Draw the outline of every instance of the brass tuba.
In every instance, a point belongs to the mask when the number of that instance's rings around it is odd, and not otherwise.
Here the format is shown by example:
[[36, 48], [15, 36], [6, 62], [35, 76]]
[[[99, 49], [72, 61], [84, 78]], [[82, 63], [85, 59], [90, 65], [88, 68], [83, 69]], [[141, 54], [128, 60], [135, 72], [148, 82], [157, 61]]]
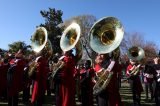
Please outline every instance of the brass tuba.
[[[80, 27], [77, 23], [73, 23], [67, 27], [64, 31], [61, 37], [60, 44], [61, 49], [64, 51], [68, 51], [74, 48], [75, 48], [75, 55], [76, 59], [74, 60], [78, 60], [75, 62], [77, 62], [81, 59], [82, 55], [82, 48], [83, 50], [81, 42], [79, 39], [80, 39], [81, 29], [80, 31]], [[57, 64], [53, 65], [53, 67], [51, 75], [49, 79], [51, 78], [55, 78], [54, 77], [59, 70], [60, 69], [64, 66], [64, 62], [60, 60], [59, 60]]]
[[68, 51], [74, 48], [75, 48], [75, 56], [77, 60], [80, 60], [82, 56], [82, 48], [83, 50], [82, 45], [80, 38], [81, 30], [79, 24], [75, 23], [73, 23], [67, 27], [62, 35], [60, 42], [60, 46], [63, 51]]
[[[43, 27], [38, 27], [34, 33], [33, 34], [31, 38], [31, 46], [32, 50], [36, 53], [40, 53], [41, 52], [43, 56], [44, 56], [49, 60], [53, 53], [52, 46], [52, 45], [49, 39], [48, 38], [47, 30]], [[34, 59], [29, 65], [29, 67], [28, 76], [30, 77], [34, 76], [34, 74], [36, 70], [35, 71], [36, 67], [36, 63]]]
[[[123, 27], [121, 23], [117, 18], [113, 17], [104, 17], [96, 22], [92, 27], [90, 31], [89, 36], [90, 46], [93, 50], [94, 51], [100, 54], [112, 53], [114, 55], [115, 59], [117, 59], [120, 53], [119, 46], [123, 38], [124, 32], [124, 31]], [[103, 90], [104, 89], [105, 89], [109, 82], [112, 76], [113, 72], [107, 71], [108, 70], [104, 68], [100, 69], [102, 70], [98, 76], [98, 81], [97, 79], [96, 83], [93, 88], [93, 94], [97, 94]]]
[[145, 63], [144, 56], [145, 58], [145, 53], [143, 49], [140, 47], [134, 46], [130, 48], [129, 49], [127, 52], [128, 58], [132, 60], [130, 61], [138, 62], [140, 65], [134, 66], [134, 67], [130, 73], [129, 72], [129, 77], [128, 77], [129, 79], [132, 75], [133, 76], [137, 75], [140, 70], [139, 71], [139, 66], [140, 68], [141, 64], [144, 64]]
[[90, 39], [90, 45], [92, 49], [96, 52], [100, 54], [104, 54], [109, 53], [111, 52], [119, 46], [123, 38], [124, 32], [123, 26], [122, 25], [118, 19], [114, 17], [105, 17], [101, 19], [96, 22], [92, 27], [89, 34], [90, 38], [89, 41]]
[[48, 37], [47, 30], [43, 27], [38, 27], [31, 37], [31, 46], [33, 51], [37, 53], [39, 53], [45, 46], [47, 42]]
[[129, 49], [127, 52], [128, 58], [134, 60], [135, 61], [139, 61], [143, 59], [145, 55], [144, 50], [140, 47], [134, 46], [130, 48]]

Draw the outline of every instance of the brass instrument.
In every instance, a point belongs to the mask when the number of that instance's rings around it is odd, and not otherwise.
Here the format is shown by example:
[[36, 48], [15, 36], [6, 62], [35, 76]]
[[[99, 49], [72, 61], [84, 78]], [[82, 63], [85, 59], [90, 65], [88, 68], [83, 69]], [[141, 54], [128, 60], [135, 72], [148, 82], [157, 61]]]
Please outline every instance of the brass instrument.
[[128, 58], [134, 61], [139, 61], [143, 59], [145, 55], [144, 50], [142, 48], [135, 46], [134, 46], [130, 48], [129, 49], [127, 52]]
[[[92, 27], [89, 34], [90, 46], [94, 51], [100, 54], [102, 54], [111, 53], [116, 60], [119, 56], [120, 52], [118, 47], [123, 39], [124, 31], [123, 27], [121, 23], [117, 18], [113, 17], [104, 17], [96, 22]], [[95, 84], [93, 88], [93, 94], [97, 94], [103, 90], [104, 89], [105, 89], [109, 82], [114, 72], [108, 71], [108, 69], [102, 68], [101, 74], [97, 77], [99, 77]]]
[[31, 37], [31, 46], [34, 52], [39, 53], [45, 46], [47, 42], [48, 37], [47, 32], [47, 30], [43, 27], [38, 27]]
[[[64, 51], [68, 51], [74, 48], [75, 48], [75, 53], [76, 51], [75, 55], [77, 62], [81, 59], [82, 55], [82, 48], [83, 50], [81, 42], [79, 39], [80, 39], [80, 35], [81, 31], [80, 32], [80, 27], [77, 23], [73, 23], [67, 27], [64, 31], [61, 37], [60, 44], [61, 49]], [[51, 67], [53, 67], [51, 76], [50, 77], [50, 78], [54, 78], [54, 77], [59, 70], [64, 66], [64, 62], [61, 60], [59, 60], [58, 63], [53, 66]]]
[[127, 52], [128, 57], [131, 61], [139, 63], [139, 65], [134, 65], [132, 70], [129, 74], [129, 77], [134, 76], [138, 74], [140, 70], [139, 69], [141, 65], [141, 64], [145, 64], [142, 62], [145, 62], [141, 60], [143, 60], [145, 56], [145, 52], [144, 51], [141, 47], [134, 46], [130, 48], [129, 49]]
[[[29, 63], [31, 64], [28, 65], [29, 69], [28, 70], [27, 77], [31, 79], [35, 79], [36, 67], [36, 63], [37, 62], [33, 61]], [[26, 69], [27, 69], [27, 68], [26, 67]]]
[[133, 66], [133, 68], [131, 72], [129, 73], [130, 77], [133, 76], [137, 75], [140, 70], [139, 67], [140, 69], [140, 65], [136, 65], [138, 66]]
[[75, 58], [76, 56], [78, 60], [80, 60], [82, 56], [82, 49], [83, 49], [81, 41], [78, 39], [80, 39], [81, 29], [80, 31], [80, 27], [77, 23], [73, 23], [69, 26], [68, 26], [62, 35], [60, 42], [60, 46], [63, 51], [68, 51], [74, 48], [75, 48], [75, 52], [76, 50]]
[[51, 68], [52, 72], [50, 76], [48, 78], [49, 80], [53, 80], [57, 72], [64, 66], [64, 62], [63, 61], [59, 61], [56, 63], [52, 64]]
[[[47, 30], [43, 27], [38, 27], [34, 33], [31, 38], [31, 44], [32, 50], [36, 53], [41, 53], [43, 55], [49, 60], [49, 59], [53, 53], [52, 48], [52, 46], [50, 40], [48, 38]], [[31, 77], [33, 76], [36, 70], [36, 65], [37, 63], [33, 60], [29, 65], [29, 67], [28, 76]]]
[[118, 19], [114, 17], [105, 17], [101, 19], [94, 24], [91, 29], [89, 34], [90, 38], [89, 41], [90, 39], [90, 45], [92, 49], [96, 52], [100, 54], [104, 54], [109, 53], [111, 52], [119, 46], [123, 38], [124, 32], [123, 26], [122, 25]]

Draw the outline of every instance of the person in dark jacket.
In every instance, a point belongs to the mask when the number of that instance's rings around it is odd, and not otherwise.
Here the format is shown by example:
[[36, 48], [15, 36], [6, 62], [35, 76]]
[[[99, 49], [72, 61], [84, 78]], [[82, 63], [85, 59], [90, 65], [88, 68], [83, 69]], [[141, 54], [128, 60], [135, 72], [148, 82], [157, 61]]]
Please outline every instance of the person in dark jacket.
[[156, 105], [156, 106], [160, 106], [160, 61], [159, 57], [156, 57], [154, 60], [154, 66], [153, 66], [155, 70], [155, 76], [154, 79], [155, 77], [154, 86], [154, 94]]
[[23, 52], [24, 51], [20, 50], [15, 54], [15, 59], [13, 59], [10, 61], [10, 65], [11, 65], [9, 69], [7, 74], [8, 86], [8, 106], [18, 106], [18, 97], [19, 91], [20, 93], [23, 89], [23, 72], [25, 65], [26, 64], [24, 59], [23, 56]]
[[154, 79], [154, 69], [151, 64], [147, 64], [146, 66], [145, 64], [145, 69], [143, 73], [144, 77], [145, 90], [146, 96], [146, 100], [148, 100], [148, 89], [150, 92], [151, 101], [153, 98], [153, 86], [152, 86]]
[[95, 74], [94, 70], [91, 66], [91, 62], [90, 60], [86, 60], [84, 64], [84, 68], [80, 70], [80, 77], [81, 81], [80, 79], [81, 84], [80, 82], [81, 90], [81, 94], [82, 106], [93, 106], [93, 83], [94, 85], [93, 80]]

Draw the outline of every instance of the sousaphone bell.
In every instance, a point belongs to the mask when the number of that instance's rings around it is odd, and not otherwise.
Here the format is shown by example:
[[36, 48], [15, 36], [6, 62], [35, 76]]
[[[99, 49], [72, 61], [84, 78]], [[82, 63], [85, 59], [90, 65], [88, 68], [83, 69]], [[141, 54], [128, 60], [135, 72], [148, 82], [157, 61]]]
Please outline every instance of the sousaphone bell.
[[62, 35], [60, 42], [60, 46], [63, 51], [68, 51], [74, 48], [75, 48], [75, 56], [77, 61], [81, 59], [82, 55], [82, 48], [83, 50], [82, 45], [80, 38], [81, 30], [79, 24], [75, 23], [73, 23], [69, 25], [65, 30]]
[[121, 23], [117, 18], [113, 17], [105, 17], [101, 19], [96, 22], [92, 27], [90, 31], [89, 36], [90, 45], [93, 50], [94, 51], [100, 54], [104, 54], [109, 53], [111, 52], [119, 46], [123, 38], [124, 33], [124, 29]]
[[130, 48], [129, 49], [127, 52], [128, 58], [134, 61], [139, 61], [143, 59], [145, 55], [144, 51], [141, 47], [135, 46], [133, 46]]

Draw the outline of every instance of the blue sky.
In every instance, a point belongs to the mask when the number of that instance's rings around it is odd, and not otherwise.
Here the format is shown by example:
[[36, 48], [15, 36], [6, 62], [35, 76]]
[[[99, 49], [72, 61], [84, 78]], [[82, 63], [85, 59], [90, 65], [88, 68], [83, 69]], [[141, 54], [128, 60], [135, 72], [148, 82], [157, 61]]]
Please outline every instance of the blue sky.
[[30, 38], [34, 31], [35, 31], [35, 27], [41, 23], [44, 23], [44, 20], [40, 14], [40, 10], [48, 10], [49, 7], [64, 11], [63, 12], [63, 20], [65, 20], [77, 15], [90, 14], [96, 16], [97, 19], [99, 19], [106, 16], [112, 16], [116, 17], [121, 21], [124, 26], [126, 32], [139, 32], [144, 35], [145, 40], [151, 41], [155, 42], [160, 48], [160, 11], [160, 1], [158, 0], [0, 0], [0, 48], [7, 49], [8, 49], [8, 44], [10, 44], [16, 41], [24, 41], [26, 44], [30, 44]]

